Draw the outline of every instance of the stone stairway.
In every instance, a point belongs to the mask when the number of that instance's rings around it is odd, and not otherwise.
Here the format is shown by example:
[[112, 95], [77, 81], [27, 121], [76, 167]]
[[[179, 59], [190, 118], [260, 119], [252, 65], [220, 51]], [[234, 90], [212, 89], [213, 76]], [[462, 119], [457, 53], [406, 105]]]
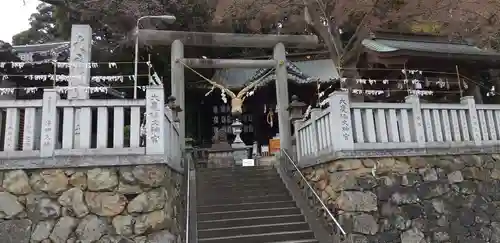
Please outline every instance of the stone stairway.
[[198, 242], [216, 243], [269, 243], [273, 242], [306, 243], [317, 242], [304, 217], [287, 190], [276, 170], [272, 167], [237, 167], [233, 168], [201, 169], [197, 170], [197, 216]]

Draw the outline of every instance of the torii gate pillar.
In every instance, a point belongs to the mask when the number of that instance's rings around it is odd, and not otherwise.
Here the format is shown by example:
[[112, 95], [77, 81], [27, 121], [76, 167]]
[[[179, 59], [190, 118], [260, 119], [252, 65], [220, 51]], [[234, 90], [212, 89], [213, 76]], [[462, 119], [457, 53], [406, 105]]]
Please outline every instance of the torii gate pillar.
[[[171, 49], [171, 93], [177, 100], [177, 104], [179, 104], [184, 111], [186, 110], [185, 105], [185, 84], [184, 65], [177, 60], [184, 58], [184, 47], [183, 43], [179, 40], [175, 40], [172, 44]], [[177, 115], [180, 121], [179, 127], [180, 145], [181, 149], [185, 149], [185, 129], [186, 123], [185, 116], [185, 112], [181, 112]]]
[[278, 110], [279, 135], [280, 141], [280, 147], [285, 150], [289, 152], [291, 151], [292, 145], [291, 129], [289, 115], [287, 108], [289, 104], [288, 81], [288, 77], [286, 61], [286, 54], [285, 47], [282, 43], [278, 43], [274, 48], [274, 58], [276, 61], [276, 95]]

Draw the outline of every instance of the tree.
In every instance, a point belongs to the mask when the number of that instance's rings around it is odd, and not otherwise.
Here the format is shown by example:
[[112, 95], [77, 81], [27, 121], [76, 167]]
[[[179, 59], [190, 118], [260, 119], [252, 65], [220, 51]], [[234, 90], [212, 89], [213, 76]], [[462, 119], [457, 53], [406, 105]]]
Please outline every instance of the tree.
[[173, 25], [166, 24], [160, 20], [146, 19], [140, 22], [144, 28], [169, 29], [196, 30], [204, 30], [210, 22], [211, 18], [211, 12], [205, 1], [195, 0], [168, 1], [158, 0], [145, 1], [137, 0], [125, 0], [121, 1], [107, 0], [42, 0], [43, 2], [51, 4], [65, 10], [72, 15], [79, 22], [91, 25], [94, 31], [109, 42], [118, 43], [130, 42], [132, 35], [131, 31], [135, 28], [137, 19], [143, 16], [160, 15], [175, 13], [177, 20]]
[[[178, 21], [172, 25], [164, 23], [160, 20], [148, 19], [141, 20], [141, 28], [169, 29], [180, 30], [204, 30], [211, 22], [211, 8], [207, 6], [206, 1], [198, 0], [188, 0], [174, 1], [154, 0], [145, 2], [140, 0], [126, 0], [122, 1], [106, 0], [42, 0], [43, 4], [39, 6], [37, 13], [33, 14], [30, 20], [32, 28], [19, 34], [14, 38], [16, 44], [33, 44], [61, 40], [66, 40], [70, 38], [72, 24], [87, 24], [91, 26], [93, 31], [93, 50], [97, 49], [101, 61], [116, 59], [118, 54], [123, 56], [118, 59], [133, 60], [134, 53], [132, 49], [134, 41], [133, 32], [138, 18], [147, 15], [161, 15], [174, 12]], [[169, 48], [155, 47], [155, 51], [151, 51], [152, 46], [147, 52], [143, 47], [140, 54], [141, 62], [148, 58], [144, 53], [169, 53]], [[152, 55], [153, 60], [161, 62], [156, 67], [166, 67], [170, 59], [167, 55]]]
[[[51, 5], [64, 14], [65, 23], [68, 27], [68, 37], [63, 39], [68, 41], [72, 24], [87, 24], [92, 27], [93, 35], [92, 58], [101, 62], [112, 61], [116, 62], [120, 61], [127, 62], [134, 60], [133, 44], [135, 39], [133, 35], [137, 19], [147, 15], [155, 15], [174, 14], [178, 20], [173, 24], [169, 24], [157, 19], [145, 19], [141, 21], [141, 28], [147, 28], [164, 30], [203, 31], [212, 28], [212, 8], [207, 0], [178, 0], [174, 1], [162, 0], [124, 0], [120, 1], [110, 0], [40, 0]], [[155, 71], [166, 80], [170, 80], [170, 46], [151, 46], [146, 48], [140, 47], [139, 58], [141, 62], [148, 60], [148, 54], [151, 54], [151, 58]], [[216, 54], [213, 49], [194, 47], [185, 47], [185, 56], [196, 54], [198, 56], [226, 56], [218, 50]], [[129, 74], [133, 73], [133, 64], [121, 72]], [[139, 73], [147, 72], [145, 65], [139, 65]], [[139, 79], [139, 86], [147, 83], [147, 79]], [[197, 112], [189, 107], [182, 107], [187, 112]], [[165, 82], [165, 92], [169, 92], [169, 82]], [[203, 70], [202, 73], [206, 74], [212, 70]], [[131, 97], [132, 89], [126, 89]], [[187, 129], [188, 133], [196, 129]], [[191, 78], [187, 73], [187, 79]]]
[[438, 15], [434, 22], [440, 23], [440, 33], [452, 35], [458, 38], [465, 39], [472, 39], [482, 47], [492, 49], [496, 49], [500, 51], [499, 41], [500, 33], [500, 0], [478, 0], [474, 1], [460, 0], [448, 10], [448, 15]]
[[17, 45], [38, 44], [45, 43], [57, 40], [64, 40], [69, 38], [70, 32], [70, 25], [67, 24], [69, 21], [66, 14], [58, 7], [50, 4], [42, 3], [37, 8], [37, 12], [32, 14], [29, 20], [30, 22], [30, 28], [17, 34], [13, 38], [13, 44]]
[[[87, 24], [92, 27], [94, 38], [93, 49], [100, 49], [100, 61], [112, 60], [124, 60], [128, 61], [133, 60], [134, 56], [133, 46], [135, 39], [133, 35], [137, 19], [143, 16], [151, 16], [169, 14], [174, 14], [178, 20], [175, 23], [169, 24], [157, 19], [143, 19], [140, 23], [142, 28], [194, 31], [203, 31], [211, 27], [212, 9], [205, 0], [180, 0], [176, 1], [156, 0], [143, 1], [139, 0], [125, 0], [121, 1], [109, 0], [41, 0], [44, 2], [55, 6], [66, 14], [67, 23], [70, 30], [71, 24]], [[153, 47], [140, 48], [140, 61], [144, 61], [148, 59], [148, 54], [151, 54], [152, 60], [157, 71], [161, 71], [165, 69], [164, 76], [169, 77], [170, 48], [158, 46]], [[191, 51], [203, 55], [212, 50], [192, 47], [187, 47], [185, 51], [187, 56]], [[116, 57], [120, 54], [120, 58]]]
[[[318, 35], [322, 40], [341, 76], [350, 77], [357, 76], [355, 68], [362, 50], [362, 41], [369, 36], [371, 32], [381, 29], [406, 30], [427, 30], [460, 38], [473, 38], [486, 47], [495, 42], [489, 37], [500, 34], [500, 21], [498, 9], [500, 9], [500, 0], [477, 0], [473, 2], [466, 0], [445, 0], [441, 1], [427, 0], [272, 0], [244, 0], [235, 2], [228, 6], [222, 6], [217, 9], [221, 19], [237, 19], [253, 26], [258, 26], [256, 31], [270, 25], [270, 21], [282, 25], [284, 30], [291, 26], [301, 26]], [[349, 83], [350, 88], [356, 84]], [[261, 20], [268, 20], [267, 24]]]

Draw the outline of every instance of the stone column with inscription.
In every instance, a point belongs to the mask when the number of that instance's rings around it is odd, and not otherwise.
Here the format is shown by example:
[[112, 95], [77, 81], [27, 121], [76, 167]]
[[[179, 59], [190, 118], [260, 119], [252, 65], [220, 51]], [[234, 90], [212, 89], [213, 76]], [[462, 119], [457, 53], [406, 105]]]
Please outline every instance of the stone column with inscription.
[[56, 143], [57, 125], [57, 115], [56, 104], [58, 97], [58, 95], [54, 89], [45, 89], [43, 96], [43, 102], [42, 100], [43, 107], [41, 132], [41, 136], [40, 157], [52, 157], [53, 155]]
[[353, 134], [350, 107], [349, 92], [335, 91], [330, 95], [329, 99], [329, 103], [331, 128], [331, 134], [329, 135], [333, 145], [334, 151], [338, 151], [353, 150], [354, 146]]
[[[163, 87], [149, 87], [146, 92], [146, 154], [151, 155], [158, 154], [162, 155], [166, 153], [165, 146], [165, 138], [164, 134], [165, 128], [163, 125], [164, 113], [164, 96]], [[171, 140], [166, 142], [172, 142]]]
[[[90, 68], [91, 56], [92, 34], [92, 28], [88, 25], [72, 25], [71, 38], [69, 74], [70, 77], [68, 86], [73, 87], [73, 89], [69, 89], [67, 99], [87, 99], [90, 97], [86, 91], [86, 88], [90, 86], [90, 79], [91, 72]], [[80, 136], [91, 136], [91, 134], [80, 134], [81, 121], [86, 122], [87, 120], [80, 119], [81, 115], [81, 111], [78, 108], [76, 111], [75, 109], [74, 128], [75, 126], [73, 140], [75, 148], [80, 148]], [[89, 118], [87, 122], [90, 122]]]

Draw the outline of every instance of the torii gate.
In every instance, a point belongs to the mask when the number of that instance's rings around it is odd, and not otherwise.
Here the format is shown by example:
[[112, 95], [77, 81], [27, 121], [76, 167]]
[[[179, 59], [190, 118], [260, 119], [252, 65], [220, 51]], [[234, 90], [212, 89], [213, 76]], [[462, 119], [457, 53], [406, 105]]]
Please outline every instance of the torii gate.
[[[152, 30], [143, 29], [139, 31], [139, 40], [150, 45], [171, 45], [171, 75], [172, 95], [176, 97], [182, 107], [185, 105], [185, 89], [184, 63], [194, 68], [266, 68], [275, 67], [276, 71], [276, 92], [278, 109], [279, 131], [280, 144], [281, 148], [290, 150], [292, 146], [291, 139], [291, 132], [289, 116], [287, 109], [289, 104], [285, 45], [289, 48], [319, 48], [319, 43], [317, 36], [311, 35], [270, 35], [248, 34], [194, 32]], [[270, 60], [221, 59], [202, 59], [184, 58], [184, 45], [193, 46], [217, 47], [274, 48], [274, 59]], [[179, 113], [180, 124], [181, 147], [184, 148], [185, 144], [185, 112]]]

